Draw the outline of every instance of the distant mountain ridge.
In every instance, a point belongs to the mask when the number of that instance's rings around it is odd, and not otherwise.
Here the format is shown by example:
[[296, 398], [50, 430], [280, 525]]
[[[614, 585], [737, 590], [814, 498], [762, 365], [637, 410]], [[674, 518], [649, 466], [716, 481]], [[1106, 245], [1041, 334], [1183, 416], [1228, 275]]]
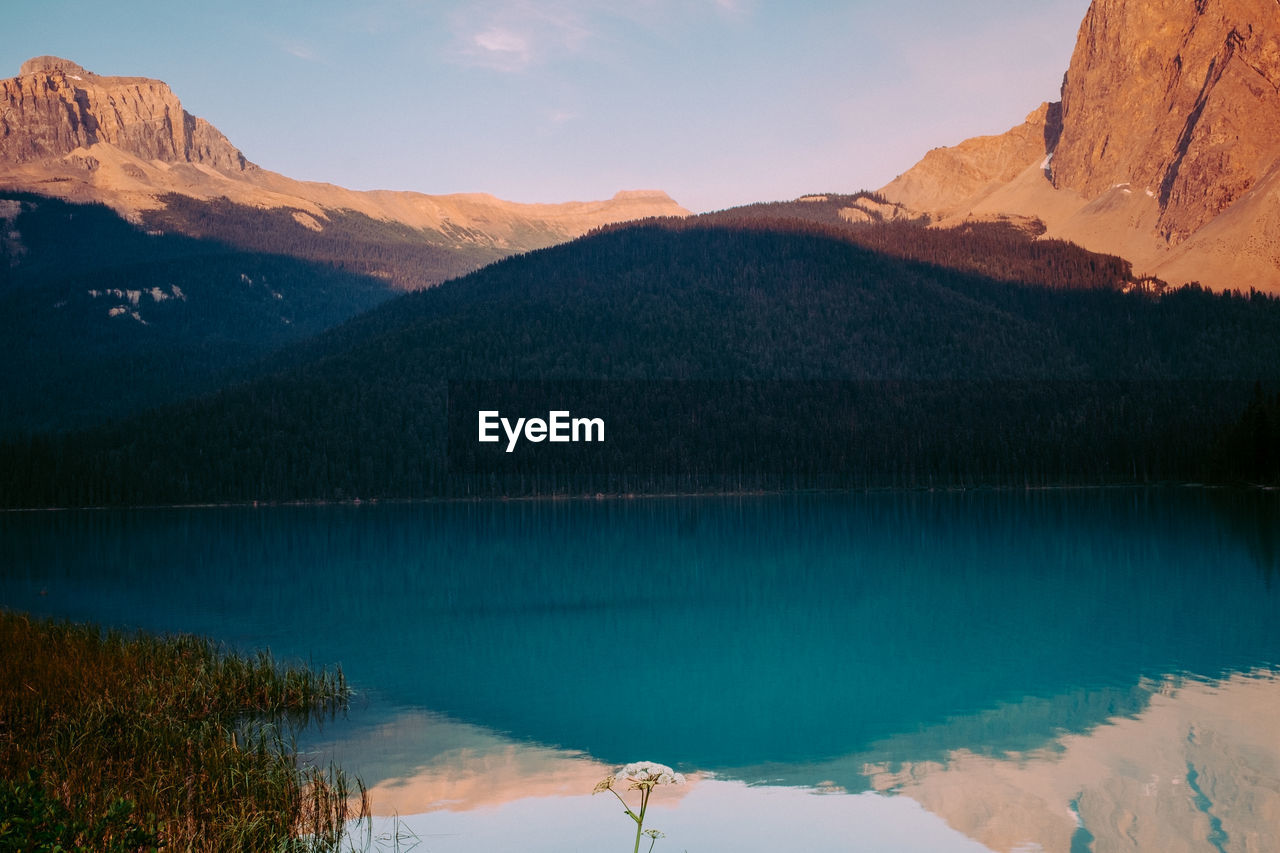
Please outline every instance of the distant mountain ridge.
[[971, 139], [949, 148], [936, 149], [880, 191], [886, 198], [950, 224], [968, 218], [1033, 217], [1043, 221], [1050, 235], [1131, 260], [1138, 274], [1158, 276], [1174, 284], [1195, 280], [1217, 289], [1236, 288], [1280, 292], [1280, 4], [1264, 0], [1095, 0], [1084, 18], [1058, 103], [1040, 105], [1023, 124], [1000, 135]]
[[[18, 76], [0, 82], [0, 189], [46, 194], [70, 201], [104, 203], [135, 223], [168, 208], [167, 198], [175, 195], [202, 202], [219, 202], [259, 209], [288, 211], [296, 227], [323, 234], [335, 215], [358, 215], [371, 221], [419, 231], [421, 243], [463, 254], [465, 262], [447, 274], [458, 274], [502, 255], [553, 245], [605, 224], [654, 216], [683, 216], [689, 213], [661, 191], [622, 191], [607, 200], [550, 204], [525, 204], [505, 201], [484, 193], [433, 196], [414, 192], [349, 190], [332, 184], [297, 181], [255, 165], [210, 123], [185, 111], [168, 84], [148, 78], [97, 75], [69, 60], [44, 55], [24, 63]], [[385, 277], [404, 286], [431, 284], [443, 279], [414, 280], [397, 270]], [[176, 221], [171, 216], [166, 224], [190, 234], [199, 232], [193, 220]]]

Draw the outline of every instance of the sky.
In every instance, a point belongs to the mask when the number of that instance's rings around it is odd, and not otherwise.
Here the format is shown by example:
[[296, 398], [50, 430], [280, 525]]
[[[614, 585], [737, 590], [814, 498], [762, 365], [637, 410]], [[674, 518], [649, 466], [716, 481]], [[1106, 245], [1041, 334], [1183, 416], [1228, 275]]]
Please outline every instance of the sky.
[[623, 189], [661, 189], [695, 212], [816, 193], [878, 188], [909, 167], [931, 148], [1006, 130], [1058, 92], [1088, 0], [846, 0], [839, 2], [744, 0], [377, 0], [370, 2], [234, 0], [212, 3], [52, 0], [7, 8], [0, 36], [0, 76], [14, 75], [23, 61], [39, 54], [63, 56], [99, 74], [155, 77], [170, 84], [188, 111], [211, 121], [254, 163], [289, 176], [361, 189], [398, 189], [429, 193], [486, 192], [519, 202], [553, 202], [606, 198]]

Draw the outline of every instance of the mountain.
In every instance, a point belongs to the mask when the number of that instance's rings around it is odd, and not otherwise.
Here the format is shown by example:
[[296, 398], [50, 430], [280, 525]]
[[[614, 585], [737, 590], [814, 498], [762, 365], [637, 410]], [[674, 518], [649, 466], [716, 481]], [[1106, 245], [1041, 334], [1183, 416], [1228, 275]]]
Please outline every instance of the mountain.
[[[351, 256], [356, 267], [404, 289], [433, 284], [503, 256], [564, 241], [604, 224], [653, 216], [681, 216], [689, 213], [659, 191], [619, 192], [610, 200], [553, 204], [518, 204], [484, 194], [432, 195], [390, 191], [357, 192], [330, 184], [297, 181], [255, 165], [210, 123], [185, 111], [176, 95], [161, 81], [138, 77], [101, 76], [63, 58], [41, 56], [24, 63], [17, 77], [0, 81], [0, 188], [45, 194], [70, 201], [103, 203], [130, 220], [151, 228], [226, 240], [257, 251], [283, 251], [297, 244], [319, 261]], [[398, 245], [403, 251], [361, 261], [352, 244]]]
[[[1145, 482], [1199, 477], [1213, 470], [1216, 441], [1259, 395], [1254, 384], [1280, 381], [1280, 300], [1186, 288], [1157, 295], [1116, 282], [1117, 262], [1064, 243], [1022, 240], [1040, 248], [1006, 281], [859, 245], [849, 232], [794, 220], [787, 225], [685, 219], [622, 226], [492, 264], [466, 277], [400, 297], [272, 358], [275, 373], [209, 396], [77, 435], [25, 439], [0, 446], [0, 504], [29, 506], [451, 496], [773, 488]], [[477, 444], [477, 412], [492, 409], [523, 418], [561, 409], [605, 420], [607, 439], [599, 444], [531, 444], [509, 455], [500, 444]], [[938, 257], [998, 253], [999, 239], [888, 223], [878, 242], [909, 244], [929, 232]], [[1065, 281], [1095, 279], [1089, 287], [1050, 287], [1025, 281], [1037, 269], [1057, 270]], [[1246, 459], [1265, 432], [1249, 429], [1237, 437]]]
[[1020, 125], [1000, 135], [976, 138], [930, 152], [915, 166], [879, 191], [887, 199], [946, 223], [976, 218], [1034, 218], [1042, 221], [1049, 235], [1131, 260], [1137, 273], [1177, 283], [1195, 280], [1214, 288], [1280, 292], [1280, 6], [1268, 0], [1094, 0], [1081, 26], [1058, 102], [1040, 106]]
[[155, 79], [98, 75], [69, 60], [45, 56], [24, 63], [17, 77], [0, 81], [0, 337], [9, 344], [0, 389], [0, 435], [81, 428], [187, 397], [271, 367], [263, 359], [274, 350], [332, 327], [404, 290], [434, 285], [511, 254], [560, 242], [599, 226], [635, 217], [687, 213], [662, 193], [622, 192], [609, 201], [525, 206], [482, 195], [438, 196], [391, 192], [354, 192], [330, 185], [294, 181], [253, 164], [213, 125], [188, 113], [167, 85]]

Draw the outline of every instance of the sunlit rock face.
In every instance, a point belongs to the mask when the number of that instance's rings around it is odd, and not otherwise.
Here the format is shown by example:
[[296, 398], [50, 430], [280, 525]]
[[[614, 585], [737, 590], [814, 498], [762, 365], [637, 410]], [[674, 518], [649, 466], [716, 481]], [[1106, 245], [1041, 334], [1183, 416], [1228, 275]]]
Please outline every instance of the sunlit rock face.
[[1280, 291], [1280, 5], [1262, 0], [1095, 0], [1083, 20], [1059, 101], [1030, 114], [1026, 123], [997, 136], [981, 137], [933, 152], [881, 190], [885, 196], [945, 220], [1010, 216], [1040, 219], [1051, 235], [1130, 259], [1139, 273], [1157, 275], [1174, 284], [1195, 280], [1218, 289]]
[[1047, 141], [1060, 131], [1061, 105], [1045, 103], [1030, 113], [1024, 123], [998, 135], [974, 137], [953, 146], [936, 148], [928, 152], [920, 162], [880, 191], [892, 199], [911, 208], [927, 211], [939, 216], [964, 213], [985, 193], [1013, 181], [1031, 164], [1043, 162], [1052, 147]]
[[1062, 90], [1063, 131], [1053, 159], [1053, 184], [1093, 198], [1120, 182], [1155, 192], [1160, 208], [1158, 232], [1175, 244], [1184, 240], [1246, 194], [1275, 166], [1280, 150], [1280, 6], [1268, 0], [1145, 0], [1096, 0], [1085, 17]]
[[171, 89], [161, 81], [135, 77], [101, 77], [70, 61], [46, 56], [24, 62], [19, 76], [0, 82], [4, 109], [0, 125], [0, 161], [21, 163], [64, 156], [102, 142], [141, 159], [172, 163], [194, 163], [234, 172], [255, 168], [214, 126], [186, 112]]

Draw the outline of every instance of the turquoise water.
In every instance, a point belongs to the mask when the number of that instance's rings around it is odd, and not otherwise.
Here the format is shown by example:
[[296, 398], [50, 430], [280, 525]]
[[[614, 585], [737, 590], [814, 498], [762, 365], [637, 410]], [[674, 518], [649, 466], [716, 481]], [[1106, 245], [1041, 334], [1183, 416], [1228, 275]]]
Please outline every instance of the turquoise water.
[[[1193, 827], [1187, 849], [1231, 849], [1249, 836], [1280, 843], [1261, 820], [1259, 798], [1280, 805], [1280, 726], [1251, 708], [1280, 698], [1280, 510], [1275, 496], [1174, 489], [1020, 493], [894, 494], [23, 513], [0, 515], [0, 605], [123, 627], [196, 632], [322, 664], [340, 663], [360, 694], [348, 717], [307, 738], [307, 746], [355, 770], [399, 812], [452, 822], [435, 840], [439, 849], [488, 849], [468, 815], [497, 832], [503, 811], [536, 796], [546, 816], [565, 806], [605, 816], [576, 830], [626, 842], [627, 827], [600, 801], [577, 802], [578, 785], [613, 765], [640, 759], [666, 762], [697, 777], [686, 795], [760, 811], [753, 798], [796, 791], [854, 809], [913, 800], [924, 808], [884, 818], [925, 831], [934, 821], [963, 842], [1013, 850], [996, 829], [1054, 850], [1060, 821], [1066, 850], [1109, 849], [1112, 822], [1121, 782], [1063, 781], [1082, 748], [1095, 765], [1148, 738], [1151, 761], [1181, 768], [1175, 804], [1204, 819], [1203, 848]], [[994, 762], [1020, 769], [1042, 761], [1044, 774], [983, 795], [963, 773], [990, 778]], [[1206, 718], [1244, 720], [1219, 737], [1219, 757], [1196, 740], [1168, 755], [1180, 726], [1204, 729]], [[1128, 755], [1111, 767], [1117, 779], [1157, 788], [1144, 758]], [[746, 849], [807, 809], [791, 804], [735, 848]], [[695, 850], [698, 809], [680, 807], [686, 837], [660, 843]], [[1173, 833], [1179, 820], [1155, 809], [1142, 828]], [[936, 787], [949, 786], [979, 800], [960, 809]], [[1044, 809], [1008, 811], [1031, 790]], [[1231, 814], [1229, 790], [1258, 821]], [[1131, 728], [1119, 747], [1105, 747], [1110, 731]], [[831, 849], [857, 849], [846, 835], [831, 839]], [[821, 828], [805, 849], [818, 849], [829, 834]], [[1003, 821], [964, 818], [1004, 810]], [[1250, 782], [1226, 782], [1246, 765]], [[469, 777], [486, 796], [457, 787]]]

